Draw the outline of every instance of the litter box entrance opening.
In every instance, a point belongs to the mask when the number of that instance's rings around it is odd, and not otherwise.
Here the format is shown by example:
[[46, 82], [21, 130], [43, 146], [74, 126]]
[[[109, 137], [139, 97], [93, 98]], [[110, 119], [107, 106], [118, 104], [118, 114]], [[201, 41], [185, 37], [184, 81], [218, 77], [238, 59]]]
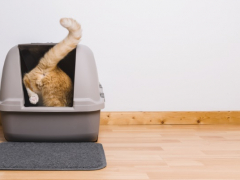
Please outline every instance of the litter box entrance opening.
[[[47, 51], [55, 45], [54, 43], [48, 44], [35, 43], [33, 44], [22, 44], [18, 45], [20, 54], [21, 70], [22, 76], [22, 80], [24, 75], [24, 74], [29, 72], [35, 67], [36, 67], [39, 61], [44, 55]], [[75, 66], [76, 54], [76, 49], [74, 49], [62, 60], [58, 63], [58, 66], [71, 78], [73, 86], [74, 87]], [[24, 99], [25, 101], [24, 106], [26, 107], [39, 106], [38, 104], [34, 105], [29, 102], [29, 98], [25, 87], [22, 81], [22, 85], [24, 94]]]

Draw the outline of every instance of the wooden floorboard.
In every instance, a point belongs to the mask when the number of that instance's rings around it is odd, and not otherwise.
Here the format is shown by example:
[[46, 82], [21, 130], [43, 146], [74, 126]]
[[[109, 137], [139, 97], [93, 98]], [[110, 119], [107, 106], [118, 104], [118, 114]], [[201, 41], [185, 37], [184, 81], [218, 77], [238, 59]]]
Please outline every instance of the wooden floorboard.
[[[11, 180], [15, 179], [22, 180], [70, 180], [85, 179], [98, 180], [102, 179], [111, 180], [138, 180], [142, 179], [165, 180], [240, 180], [240, 125], [100, 125], [99, 142], [103, 144], [105, 151], [107, 162], [107, 167], [101, 170], [93, 171], [0, 171], [0, 180]], [[0, 141], [4, 141], [1, 126], [0, 128]]]

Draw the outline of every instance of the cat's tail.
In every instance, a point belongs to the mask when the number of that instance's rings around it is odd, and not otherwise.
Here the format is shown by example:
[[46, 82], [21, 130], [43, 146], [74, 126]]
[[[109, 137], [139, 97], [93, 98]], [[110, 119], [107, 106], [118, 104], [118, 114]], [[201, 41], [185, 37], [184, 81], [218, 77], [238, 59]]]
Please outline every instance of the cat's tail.
[[82, 35], [81, 25], [75, 20], [71, 18], [62, 18], [60, 21], [61, 25], [67, 29], [68, 29], [69, 33], [67, 37], [50, 49], [39, 62], [39, 66], [41, 66], [41, 68], [55, 68], [60, 60], [61, 60], [70, 52], [76, 47], [80, 40]]

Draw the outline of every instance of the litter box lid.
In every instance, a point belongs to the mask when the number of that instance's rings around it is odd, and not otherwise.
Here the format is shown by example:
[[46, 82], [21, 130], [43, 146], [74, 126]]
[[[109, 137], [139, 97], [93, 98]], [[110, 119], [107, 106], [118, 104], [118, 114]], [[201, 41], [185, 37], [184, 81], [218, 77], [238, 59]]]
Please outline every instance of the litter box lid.
[[[21, 69], [20, 54], [18, 45], [10, 49], [6, 57], [2, 72], [2, 76], [0, 94], [0, 111], [12, 111], [17, 112], [21, 111], [26, 112], [77, 112], [96, 111], [104, 108], [104, 98], [101, 85], [99, 83], [96, 65], [92, 51], [86, 46], [82, 45], [78, 45], [76, 49], [76, 54], [74, 84], [74, 88], [73, 107], [42, 107], [44, 106], [26, 107], [24, 105], [25, 101], [24, 98], [22, 78]], [[28, 45], [38, 46], [45, 45], [50, 45], [48, 44], [25, 44]]]

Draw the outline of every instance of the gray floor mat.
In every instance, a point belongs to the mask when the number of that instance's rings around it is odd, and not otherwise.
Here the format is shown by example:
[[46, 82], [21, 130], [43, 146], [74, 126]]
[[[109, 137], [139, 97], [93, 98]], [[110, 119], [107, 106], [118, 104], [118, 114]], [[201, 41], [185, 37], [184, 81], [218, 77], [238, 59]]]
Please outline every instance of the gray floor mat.
[[104, 151], [101, 143], [96, 143], [89, 142], [59, 143], [47, 143], [23, 142], [4, 142], [0, 144], [0, 169], [5, 170], [94, 170], [101, 169], [106, 167], [106, 161]]

